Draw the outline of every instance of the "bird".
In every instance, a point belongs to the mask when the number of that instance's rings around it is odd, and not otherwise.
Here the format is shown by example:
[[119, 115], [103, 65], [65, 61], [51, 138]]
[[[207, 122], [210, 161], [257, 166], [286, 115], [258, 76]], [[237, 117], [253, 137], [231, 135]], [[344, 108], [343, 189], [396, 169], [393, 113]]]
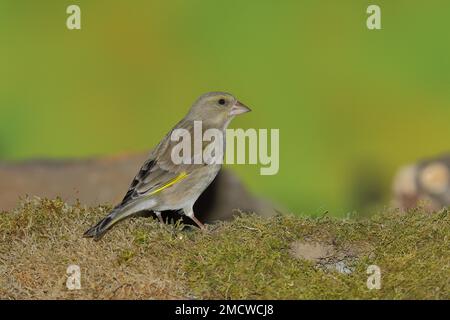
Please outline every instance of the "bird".
[[[113, 225], [126, 218], [144, 211], [153, 211], [163, 224], [161, 211], [169, 210], [178, 211], [191, 219], [201, 229], [206, 228], [196, 217], [193, 210], [193, 206], [198, 198], [214, 179], [220, 170], [223, 159], [223, 152], [217, 156], [222, 157], [221, 161], [210, 161], [210, 163], [195, 161], [210, 144], [201, 141], [201, 148], [191, 148], [190, 161], [177, 162], [173, 160], [172, 150], [177, 146], [178, 142], [171, 138], [173, 133], [183, 131], [188, 132], [191, 136], [195, 134], [194, 130], [196, 123], [201, 122], [202, 130], [215, 129], [221, 133], [223, 138], [222, 151], [225, 150], [226, 129], [233, 118], [238, 115], [251, 111], [251, 109], [235, 98], [232, 94], [224, 92], [210, 92], [200, 96], [192, 105], [185, 117], [177, 123], [152, 151], [132, 181], [130, 186], [123, 199], [119, 204], [115, 206], [107, 216], [86, 231], [83, 236], [100, 240]], [[191, 138], [191, 144], [195, 142]]]

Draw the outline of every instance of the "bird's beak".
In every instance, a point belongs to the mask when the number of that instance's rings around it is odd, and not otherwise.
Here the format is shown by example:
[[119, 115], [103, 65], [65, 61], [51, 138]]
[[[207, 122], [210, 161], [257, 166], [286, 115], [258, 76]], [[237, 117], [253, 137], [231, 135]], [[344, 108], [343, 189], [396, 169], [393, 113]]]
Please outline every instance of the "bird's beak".
[[244, 113], [249, 112], [252, 110], [246, 106], [245, 105], [238, 101], [236, 101], [234, 105], [233, 105], [229, 114], [232, 116], [235, 115], [243, 114]]

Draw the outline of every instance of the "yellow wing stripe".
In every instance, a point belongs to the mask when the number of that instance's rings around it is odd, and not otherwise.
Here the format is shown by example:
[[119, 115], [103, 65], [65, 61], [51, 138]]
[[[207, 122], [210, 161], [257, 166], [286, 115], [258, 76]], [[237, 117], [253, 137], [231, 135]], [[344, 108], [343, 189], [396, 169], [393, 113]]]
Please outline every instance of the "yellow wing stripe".
[[164, 185], [153, 191], [147, 196], [149, 196], [153, 195], [179, 182], [187, 177], [189, 175], [185, 172], [182, 172], [176, 177]]

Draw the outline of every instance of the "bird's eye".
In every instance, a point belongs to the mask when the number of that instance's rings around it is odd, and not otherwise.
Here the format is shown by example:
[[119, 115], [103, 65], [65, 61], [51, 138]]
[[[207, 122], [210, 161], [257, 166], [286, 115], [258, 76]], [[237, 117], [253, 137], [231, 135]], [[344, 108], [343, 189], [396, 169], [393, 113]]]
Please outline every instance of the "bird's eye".
[[225, 99], [221, 98], [223, 99], [219, 99], [218, 101], [219, 105], [225, 105], [226, 102]]

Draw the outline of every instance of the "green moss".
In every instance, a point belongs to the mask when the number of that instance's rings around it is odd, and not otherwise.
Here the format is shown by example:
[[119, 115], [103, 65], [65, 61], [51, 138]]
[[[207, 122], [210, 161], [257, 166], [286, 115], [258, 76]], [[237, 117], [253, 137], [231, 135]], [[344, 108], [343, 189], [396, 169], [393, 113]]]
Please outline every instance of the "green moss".
[[[397, 299], [414, 298], [426, 299], [431, 298], [450, 298], [450, 251], [448, 246], [450, 234], [448, 211], [433, 215], [425, 214], [416, 211], [405, 214], [395, 213], [385, 213], [367, 221], [344, 221], [327, 218], [317, 219], [300, 218], [286, 216], [263, 220], [256, 216], [244, 216], [231, 223], [223, 224], [215, 230], [208, 233], [197, 232], [178, 246], [176, 255], [180, 268], [186, 276], [184, 280], [196, 297], [219, 299], [225, 298], [238, 299], [293, 299], [314, 298], [333, 299], [356, 298], [393, 298]], [[290, 243], [297, 240], [313, 243], [320, 243], [335, 247], [332, 256], [325, 259], [327, 265], [332, 267], [338, 262], [346, 264], [354, 271], [350, 274], [341, 273], [331, 268], [322, 268], [321, 264], [294, 258], [289, 252]], [[367, 269], [369, 265], [378, 265], [381, 269], [382, 288], [378, 290], [368, 290], [366, 283], [368, 278]]]
[[[25, 202], [17, 211], [0, 213], [0, 270], [14, 269], [24, 279], [29, 279], [23, 275], [40, 268], [44, 271], [34, 278], [43, 278], [55, 270], [65, 270], [67, 262], [80, 263], [85, 271], [101, 269], [105, 278], [87, 278], [82, 281], [92, 291], [89, 296], [102, 297], [102, 291], [111, 287], [109, 277], [126, 284], [133, 283], [132, 297], [152, 298], [177, 296], [206, 299], [450, 299], [450, 215], [448, 211], [427, 215], [418, 209], [405, 213], [387, 211], [365, 220], [340, 220], [324, 216], [315, 218], [288, 216], [279, 216], [263, 219], [255, 215], [242, 215], [233, 221], [210, 226], [206, 232], [190, 227], [162, 225], [149, 218], [134, 218], [118, 224], [99, 242], [81, 238], [82, 232], [106, 213], [107, 208], [84, 208], [80, 205], [68, 206], [60, 200], [36, 200]], [[293, 242], [325, 247], [327, 253], [314, 260], [292, 253]], [[369, 290], [366, 286], [368, 265], [378, 265], [381, 270], [381, 290]], [[156, 280], [147, 275], [150, 268], [170, 290], [149, 292]], [[17, 288], [17, 284], [3, 283], [2, 297], [21, 297], [20, 293], [14, 293], [9, 288]], [[343, 266], [346, 272], [336, 271], [336, 264]], [[59, 297], [68, 297], [62, 287]], [[124, 273], [120, 279], [114, 276], [119, 272]], [[36, 282], [45, 287], [46, 280]]]
[[121, 251], [118, 256], [118, 260], [119, 264], [125, 263], [127, 262], [135, 256], [135, 252], [134, 251], [129, 249], [124, 249], [126, 250]]

